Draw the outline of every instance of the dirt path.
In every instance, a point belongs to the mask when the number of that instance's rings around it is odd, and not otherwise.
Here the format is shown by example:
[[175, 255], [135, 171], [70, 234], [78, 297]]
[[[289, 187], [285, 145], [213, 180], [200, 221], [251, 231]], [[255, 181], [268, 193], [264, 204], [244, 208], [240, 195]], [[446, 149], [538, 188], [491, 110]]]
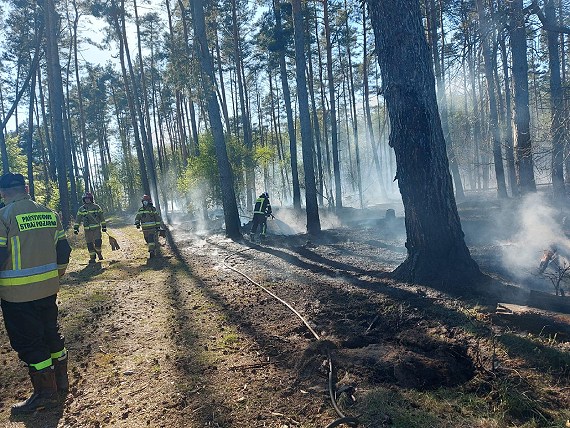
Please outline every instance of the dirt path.
[[[81, 247], [82, 241], [71, 238], [75, 250], [59, 297], [61, 322], [70, 354], [71, 393], [62, 411], [44, 412], [34, 416], [14, 419], [9, 416], [9, 405], [30, 392], [25, 370], [18, 362], [2, 331], [0, 352], [3, 359], [1, 420], [9, 420], [7, 427], [123, 427], [280, 426], [297, 418], [296, 413], [288, 411], [287, 398], [280, 391], [291, 383], [291, 361], [280, 361], [279, 351], [263, 345], [247, 325], [236, 325], [236, 316], [220, 289], [227, 283], [218, 279], [219, 259], [208, 243], [201, 241], [174, 254], [167, 245], [162, 248], [163, 258], [147, 261], [141, 235], [127, 227], [113, 231], [122, 248], [114, 253], [104, 247], [105, 259], [94, 267], [86, 264], [87, 254]], [[204, 280], [195, 276], [187, 259], [194, 260], [201, 246], [207, 247], [208, 262], [200, 273]], [[321, 400], [306, 402], [311, 419], [318, 419]], [[243, 290], [254, 295], [253, 300], [266, 299], [254, 290]], [[271, 330], [263, 341], [269, 341], [279, 333]]]
[[[393, 283], [384, 274], [406, 256], [401, 237], [386, 236], [366, 228], [329, 230], [312, 243], [305, 236], [273, 237], [263, 246], [233, 242], [218, 234], [202, 236], [184, 232], [186, 225], [173, 225], [171, 237], [162, 248], [163, 257], [148, 261], [141, 233], [127, 224], [112, 229], [122, 248], [112, 253], [106, 244], [102, 264], [89, 267], [81, 239], [71, 236], [74, 253], [59, 297], [62, 326], [70, 353], [71, 392], [63, 408], [13, 420], [9, 405], [30, 393], [26, 373], [9, 347], [3, 328], [0, 334], [1, 386], [0, 423], [7, 427], [49, 428], [64, 427], [325, 427], [337, 418], [328, 395], [327, 350], [333, 357], [336, 389], [349, 392], [338, 397], [340, 407], [347, 415], [360, 415], [364, 427], [561, 426], [562, 419], [570, 416], [570, 400], [566, 392], [570, 381], [570, 342], [529, 337], [526, 331], [516, 332], [515, 325], [494, 326], [492, 309], [426, 288]], [[301, 314], [321, 340], [317, 340], [298, 317], [260, 287], [229, 269], [230, 265], [285, 300]], [[504, 368], [490, 372], [493, 358]], [[543, 417], [538, 423], [525, 425], [539, 414]]]

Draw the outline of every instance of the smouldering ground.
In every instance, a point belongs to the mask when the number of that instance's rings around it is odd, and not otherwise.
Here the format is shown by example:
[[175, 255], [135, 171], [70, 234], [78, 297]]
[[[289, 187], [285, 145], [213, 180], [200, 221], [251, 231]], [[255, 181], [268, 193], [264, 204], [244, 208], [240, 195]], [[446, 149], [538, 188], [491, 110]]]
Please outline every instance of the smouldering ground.
[[[105, 260], [97, 267], [87, 266], [83, 242], [73, 237], [73, 259], [60, 296], [61, 321], [70, 351], [72, 392], [61, 409], [15, 420], [9, 416], [9, 405], [29, 392], [25, 373], [1, 331], [0, 420], [8, 427], [300, 427], [325, 427], [338, 417], [328, 397], [326, 351], [332, 353], [337, 388], [339, 405], [345, 414], [358, 417], [363, 427], [445, 427], [562, 426], [570, 416], [570, 343], [565, 339], [524, 331], [516, 324], [497, 319], [493, 302], [464, 300], [429, 288], [395, 283], [386, 274], [405, 258], [401, 219], [388, 230], [379, 213], [360, 215], [355, 211], [315, 239], [305, 235], [271, 236], [264, 246], [227, 240], [221, 233], [200, 234], [183, 221], [171, 226], [171, 240], [162, 247], [164, 258], [147, 262], [141, 233], [117, 219], [110, 224], [122, 248], [114, 253], [105, 247]], [[300, 319], [268, 293], [227, 267], [238, 269], [294, 307], [322, 339], [317, 341]], [[483, 240], [470, 248], [478, 260], [493, 260], [496, 243]], [[492, 262], [482, 268], [494, 269]]]

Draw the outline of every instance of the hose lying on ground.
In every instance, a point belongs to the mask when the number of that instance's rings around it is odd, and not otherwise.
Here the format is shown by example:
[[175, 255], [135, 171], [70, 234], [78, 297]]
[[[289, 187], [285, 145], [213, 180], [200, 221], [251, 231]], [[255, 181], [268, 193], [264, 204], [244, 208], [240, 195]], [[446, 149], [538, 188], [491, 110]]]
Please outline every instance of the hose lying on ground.
[[[294, 308], [287, 302], [262, 285], [258, 283], [243, 272], [229, 265], [226, 261], [231, 257], [236, 256], [246, 251], [254, 249], [255, 248], [251, 247], [239, 250], [230, 254], [224, 258], [223, 263], [226, 267], [244, 277], [253, 284], [257, 286], [283, 304], [295, 314], [303, 323], [315, 338], [317, 341], [321, 340], [319, 336], [310, 325], [306, 319]], [[334, 387], [333, 370], [333, 363], [329, 348], [327, 350], [327, 357], [329, 365], [328, 384], [329, 395], [333, 406], [340, 418], [334, 421], [325, 428], [333, 428], [345, 424], [352, 427], [358, 426], [359, 422], [357, 418], [353, 417], [348, 417], [343, 414], [336, 402], [336, 395]]]

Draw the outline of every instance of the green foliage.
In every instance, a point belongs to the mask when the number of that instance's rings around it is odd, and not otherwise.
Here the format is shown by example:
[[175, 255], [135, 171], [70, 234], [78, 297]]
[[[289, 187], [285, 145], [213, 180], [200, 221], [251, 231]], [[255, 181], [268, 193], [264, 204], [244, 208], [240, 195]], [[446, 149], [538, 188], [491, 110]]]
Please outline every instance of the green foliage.
[[276, 147], [274, 146], [264, 145], [266, 146], [258, 146], [254, 148], [253, 158], [256, 165], [265, 168], [269, 166], [272, 160], [277, 154]]
[[[195, 208], [189, 200], [196, 202], [196, 198], [201, 198], [210, 207], [221, 203], [220, 177], [213, 138], [211, 134], [200, 135], [199, 142], [199, 155], [188, 159], [188, 163], [185, 169], [179, 178], [177, 187], [181, 194], [186, 196], [187, 202], [187, 207], [189, 212], [194, 212]], [[226, 145], [234, 179], [234, 185], [239, 189], [243, 184], [243, 169], [242, 165], [247, 157], [247, 150], [237, 138], [228, 137]]]
[[10, 135], [6, 140], [7, 149], [10, 168], [10, 171], [16, 173], [20, 173], [27, 176], [27, 159], [23, 151], [20, 146], [20, 136], [16, 135]]

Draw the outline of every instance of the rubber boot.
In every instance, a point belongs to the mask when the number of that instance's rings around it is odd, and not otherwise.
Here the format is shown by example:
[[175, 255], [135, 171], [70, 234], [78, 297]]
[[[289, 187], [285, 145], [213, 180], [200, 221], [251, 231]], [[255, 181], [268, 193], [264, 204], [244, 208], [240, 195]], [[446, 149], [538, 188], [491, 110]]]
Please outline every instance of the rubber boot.
[[69, 389], [69, 383], [67, 367], [68, 363], [67, 354], [63, 358], [55, 359], [53, 360], [54, 364], [55, 380], [56, 380], [57, 390], [60, 395], [66, 395]]
[[36, 410], [52, 408], [58, 405], [58, 398], [54, 367], [52, 366], [38, 371], [30, 371], [29, 375], [34, 389], [33, 394], [26, 400], [13, 406], [11, 410], [13, 415], [34, 413]]
[[88, 263], [91, 264], [95, 264], [96, 262], [96, 261], [95, 257], [91, 257], [93, 258], [90, 258]]

